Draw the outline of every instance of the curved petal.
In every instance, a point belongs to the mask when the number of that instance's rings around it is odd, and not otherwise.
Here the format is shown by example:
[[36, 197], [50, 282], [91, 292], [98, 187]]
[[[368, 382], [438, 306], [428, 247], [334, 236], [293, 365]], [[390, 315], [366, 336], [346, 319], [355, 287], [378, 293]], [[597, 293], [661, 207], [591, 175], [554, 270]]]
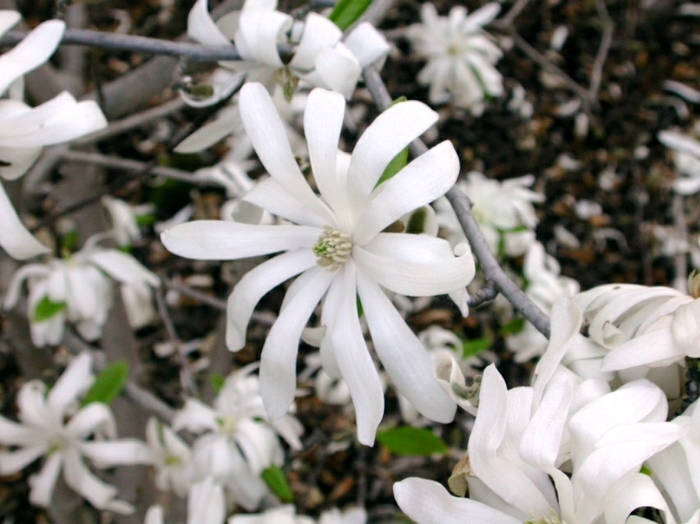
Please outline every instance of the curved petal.
[[46, 387], [44, 383], [38, 380], [31, 380], [23, 385], [20, 390], [17, 397], [17, 403], [19, 410], [18, 417], [22, 423], [28, 425], [43, 429], [56, 430], [52, 426], [61, 418], [61, 414], [55, 413], [46, 406], [45, 396]]
[[436, 482], [417, 478], [409, 478], [394, 484], [393, 490], [396, 501], [402, 511], [418, 524], [463, 524], [467, 522], [473, 522], [481, 524], [520, 524], [519, 520], [479, 502], [464, 498], [455, 497], [449, 494], [445, 488]]
[[188, 509], [188, 515], [187, 524], [223, 524], [225, 517], [226, 505], [222, 486], [214, 482], [212, 477], [208, 475], [204, 480], [193, 485], [189, 491], [187, 507]]
[[17, 24], [22, 18], [19, 12], [12, 10], [0, 10], [0, 35], [4, 35], [7, 31]]
[[315, 195], [304, 178], [294, 157], [288, 140], [286, 131], [273, 102], [265, 88], [260, 84], [248, 82], [241, 89], [239, 105], [241, 115], [245, 129], [249, 136], [259, 158], [270, 175], [289, 193], [314, 213], [325, 218], [328, 224], [333, 222], [331, 212], [323, 202]]
[[348, 192], [352, 208], [361, 209], [390, 161], [414, 139], [418, 137], [437, 121], [438, 115], [425, 104], [414, 101], [408, 101], [393, 105], [376, 118], [359, 139], [353, 152], [348, 172], [348, 180], [353, 182], [348, 185]]
[[172, 422], [172, 426], [175, 432], [185, 428], [192, 432], [200, 432], [208, 430], [215, 431], [219, 427], [216, 421], [216, 416], [213, 410], [207, 405], [196, 399], [187, 399], [183, 408], [175, 413]]
[[187, 26], [187, 32], [190, 37], [199, 42], [206, 45], [232, 46], [230, 40], [224, 36], [214, 22], [209, 13], [208, 8], [208, 0], [197, 0], [188, 15]]
[[252, 9], [248, 7], [254, 3], [249, 1], [240, 13], [238, 30], [234, 39], [242, 57], [248, 60], [255, 61], [277, 69], [285, 66], [281, 59], [277, 46], [281, 35], [292, 27], [293, 20], [291, 16], [273, 9]]
[[312, 12], [307, 15], [304, 26], [304, 31], [289, 66], [304, 71], [313, 69], [315, 65], [315, 61], [320, 51], [324, 48], [332, 48], [337, 44], [342, 36], [342, 32], [338, 26], [325, 17], [316, 13]]
[[448, 141], [444, 141], [414, 160], [393, 177], [378, 187], [370, 197], [370, 201], [358, 219], [354, 241], [359, 245], [363, 245], [372, 239], [385, 228], [407, 213], [431, 202], [444, 195], [454, 184], [459, 173], [459, 160], [453, 145]]
[[63, 455], [60, 453], [53, 453], [47, 460], [38, 474], [32, 475], [29, 479], [29, 483], [31, 488], [29, 499], [31, 503], [42, 507], [47, 507], [50, 505], [56, 481], [60, 472], [63, 461]]
[[383, 389], [374, 363], [369, 353], [359, 321], [356, 298], [356, 267], [349, 260], [338, 272], [338, 276], [332, 285], [336, 290], [338, 301], [336, 311], [328, 320], [328, 331], [340, 373], [350, 391], [355, 411], [359, 443], [370, 446], [374, 444], [376, 430], [382, 418], [384, 410], [384, 400]]
[[158, 287], [160, 284], [160, 279], [152, 272], [146, 268], [132, 256], [115, 249], [100, 249], [89, 252], [89, 257], [91, 261], [114, 279], [122, 283], [135, 285], [137, 286], [145, 283], [153, 287]]
[[317, 258], [311, 249], [302, 249], [285, 253], [267, 261], [248, 272], [236, 285], [228, 300], [226, 338], [228, 348], [233, 351], [241, 349], [245, 344], [247, 326], [254, 309], [259, 300], [273, 288], [292, 277], [315, 266]]
[[671, 326], [671, 331], [676, 347], [685, 355], [696, 358], [700, 356], [700, 323], [698, 319], [700, 318], [700, 300], [697, 299], [687, 304], [681, 305], [675, 312]]
[[357, 60], [352, 54], [342, 43], [338, 43], [334, 48], [323, 48], [316, 54], [315, 69], [306, 75], [301, 75], [302, 79], [314, 85], [326, 88], [339, 93], [347, 99], [351, 98], [357, 83], [361, 75], [361, 68]]
[[631, 339], [615, 348], [602, 359], [601, 370], [605, 372], [622, 370], [638, 366], [667, 364], [673, 361], [681, 360], [684, 356], [682, 350], [676, 345], [670, 329], [659, 329]]
[[476, 10], [469, 15], [464, 21], [460, 29], [464, 32], [472, 32], [477, 30], [494, 20], [498, 15], [502, 7], [496, 2], [491, 2]]
[[328, 217], [314, 212], [307, 207], [301, 202], [291, 195], [274, 179], [270, 177], [257, 183], [242, 199], [263, 209], [274, 215], [300, 225], [312, 226], [321, 228], [328, 223]]
[[286, 293], [292, 297], [281, 310], [269, 333], [262, 350], [260, 369], [260, 390], [264, 405], [270, 419], [278, 419], [286, 413], [293, 401], [296, 384], [296, 360], [301, 334], [311, 314], [325, 293], [336, 274], [319, 267], [314, 267], [306, 271], [294, 281]]
[[77, 451], [73, 448], [69, 448], [65, 451], [64, 468], [64, 478], [69, 486], [98, 509], [105, 509], [109, 504], [117, 496], [117, 489], [113, 486], [105, 483], [99, 479], [86, 467]]
[[98, 441], [80, 442], [78, 446], [82, 454], [93, 461], [96, 468], [103, 469], [113, 467], [119, 465], [128, 465], [151, 464], [153, 463], [152, 455], [147, 445], [142, 441], [135, 439], [121, 439], [116, 441]]
[[351, 211], [348, 207], [348, 203], [345, 194], [347, 181], [344, 173], [336, 167], [338, 147], [345, 111], [345, 101], [341, 95], [318, 88], [310, 92], [304, 116], [304, 132], [307, 140], [310, 160], [315, 180], [321, 194], [338, 218], [338, 227], [342, 230], [347, 231], [351, 228], [350, 215]]
[[0, 69], [3, 73], [0, 83], [0, 94], [4, 93], [12, 82], [46, 62], [54, 52], [65, 32], [65, 23], [58, 20], [50, 20], [41, 24], [35, 29], [14, 48], [0, 57]]
[[85, 351], [74, 358], [50, 391], [47, 397], [47, 402], [49, 407], [62, 415], [66, 414], [68, 406], [77, 400], [80, 395], [87, 391], [94, 381], [94, 375], [91, 373], [93, 361], [91, 354]]
[[314, 227], [291, 225], [254, 225], [237, 223], [226, 221], [215, 221], [203, 220], [177, 225], [161, 234], [161, 239], [166, 248], [177, 255], [189, 258], [204, 260], [231, 260], [268, 254], [315, 245], [322, 230]]
[[405, 396], [418, 411], [429, 419], [442, 423], [448, 423], [453, 420], [456, 409], [455, 403], [443, 390], [432, 374], [432, 359], [416, 336], [407, 325], [391, 302], [378, 285], [358, 270], [357, 275], [357, 287], [374, 346], [383, 366], [401, 394]]
[[0, 443], [7, 446], [14, 445], [26, 446], [45, 441], [46, 440], [44, 432], [35, 428], [29, 427], [23, 425], [7, 419], [0, 415]]
[[344, 39], [344, 44], [357, 59], [362, 68], [366, 67], [387, 56], [391, 49], [385, 37], [369, 22], [362, 22], [353, 28], [350, 32]]
[[22, 223], [1, 183], [0, 186], [0, 222], [2, 226], [0, 229], [0, 246], [12, 257], [19, 260], [25, 260], [35, 256], [47, 253], [50, 251], [33, 236]]
[[[6, 293], [3, 302], [4, 309], [11, 309], [17, 304], [20, 295], [22, 283], [27, 279], [31, 279], [34, 277], [48, 277], [51, 273], [48, 267], [42, 264], [28, 264], [19, 268], [13, 275], [7, 287]], [[0, 193], [2, 193], [2, 187], [0, 184]], [[3, 221], [3, 226], [7, 223]]]
[[364, 273], [384, 287], [397, 293], [410, 296], [430, 296], [448, 293], [465, 286], [473, 279], [475, 272], [474, 260], [470, 251], [456, 257], [452, 255], [448, 242], [442, 239], [421, 235], [384, 233], [379, 235], [369, 244], [363, 247], [354, 246], [352, 256]]
[[93, 402], [83, 408], [67, 423], [65, 428], [66, 434], [75, 439], [83, 439], [90, 435], [98, 431], [103, 434], [114, 437], [116, 433], [116, 424], [109, 407], [104, 404], [97, 402]]
[[25, 447], [16, 451], [8, 452], [0, 452], [0, 474], [4, 476], [12, 474], [21, 470], [41, 456], [48, 453], [48, 445], [34, 445]]

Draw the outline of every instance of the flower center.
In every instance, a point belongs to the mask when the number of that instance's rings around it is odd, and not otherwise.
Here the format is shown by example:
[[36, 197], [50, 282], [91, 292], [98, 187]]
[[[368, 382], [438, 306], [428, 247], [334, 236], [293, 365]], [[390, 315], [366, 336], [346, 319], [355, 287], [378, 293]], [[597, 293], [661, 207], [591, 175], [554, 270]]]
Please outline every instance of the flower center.
[[527, 521], [523, 524], [566, 524], [566, 522], [562, 521], [557, 516], [553, 514], [552, 516], [548, 517], [544, 517], [534, 518]]
[[232, 417], [217, 417], [216, 420], [217, 423], [220, 428], [221, 433], [228, 435], [232, 435], [235, 433], [237, 426], [237, 422], [236, 418]]
[[318, 258], [317, 263], [322, 267], [332, 271], [339, 269], [348, 259], [352, 251], [352, 238], [350, 234], [335, 229], [330, 226], [326, 225], [313, 249]]

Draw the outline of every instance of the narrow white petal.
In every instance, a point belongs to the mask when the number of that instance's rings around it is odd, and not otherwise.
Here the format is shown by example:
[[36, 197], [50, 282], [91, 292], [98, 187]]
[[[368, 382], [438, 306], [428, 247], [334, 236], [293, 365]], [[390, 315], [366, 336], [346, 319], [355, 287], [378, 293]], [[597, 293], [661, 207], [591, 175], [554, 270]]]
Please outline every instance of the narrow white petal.
[[315, 61], [320, 51], [324, 48], [332, 48], [342, 38], [342, 33], [338, 26], [325, 17], [311, 11], [308, 15], [305, 21], [304, 31], [301, 39], [289, 66], [301, 70], [312, 70], [315, 66]]
[[31, 503], [42, 507], [47, 507], [50, 505], [56, 481], [60, 472], [63, 461], [63, 455], [60, 453], [53, 453], [47, 460], [38, 474], [32, 475], [29, 479], [29, 483], [31, 488], [29, 499]]
[[287, 292], [292, 298], [284, 306], [269, 333], [262, 350], [260, 370], [260, 391], [266, 411], [271, 419], [278, 419], [286, 413], [293, 401], [296, 387], [296, 360], [301, 333], [314, 309], [327, 290], [335, 274], [320, 267], [315, 267], [308, 270], [296, 279]]
[[67, 484], [75, 491], [90, 502], [94, 506], [99, 509], [104, 509], [117, 496], [117, 489], [113, 486], [107, 484], [99, 479], [86, 467], [76, 449], [70, 447], [65, 450], [64, 467], [64, 472], [63, 474]]
[[409, 478], [394, 484], [393, 490], [396, 501], [402, 511], [418, 524], [463, 524], [467, 522], [472, 522], [482, 524], [520, 524], [520, 520], [514, 518], [482, 503], [465, 498], [460, 498], [450, 495], [445, 488], [436, 482], [417, 478]]
[[[385, 233], [379, 235], [369, 244], [363, 247], [355, 246], [353, 250], [353, 258], [365, 274], [389, 290], [408, 296], [430, 296], [448, 293], [461, 287], [465, 287], [473, 278], [475, 273], [474, 259], [470, 251], [456, 257], [452, 255], [447, 241], [424, 235]], [[394, 255], [385, 255], [389, 247], [395, 248]]]
[[5, 92], [11, 83], [48, 60], [55, 50], [63, 35], [65, 28], [65, 23], [58, 20], [51, 20], [41, 24], [35, 29], [13, 49], [0, 56], [0, 70], [4, 71], [0, 81], [0, 94]]
[[85, 351], [74, 358], [61, 376], [57, 381], [48, 394], [47, 401], [50, 408], [61, 414], [65, 414], [68, 406], [77, 400], [80, 395], [86, 391], [91, 386], [94, 381], [94, 376], [92, 373], [92, 364], [93, 362], [91, 354]]
[[208, 406], [196, 399], [187, 399], [183, 408], [176, 412], [172, 422], [173, 429], [177, 431], [183, 429], [187, 429], [192, 432], [200, 432], [208, 430], [215, 431], [219, 428], [216, 420], [216, 416], [213, 410]]
[[496, 18], [501, 9], [500, 3], [491, 2], [476, 10], [469, 15], [461, 26], [461, 30], [465, 32], [471, 32], [479, 29], [483, 26], [491, 22]]
[[259, 300], [273, 288], [292, 277], [311, 268], [316, 264], [317, 258], [311, 249], [301, 249], [282, 254], [263, 263], [247, 273], [236, 285], [228, 300], [228, 307], [226, 335], [227, 346], [233, 351], [241, 349], [245, 344], [247, 326], [254, 309]]
[[24, 175], [38, 158], [43, 150], [43, 147], [23, 148], [19, 148], [8, 146], [0, 146], [0, 160], [3, 164], [0, 168], [0, 176], [6, 180], [14, 180]]
[[0, 452], [0, 474], [4, 476], [13, 474], [23, 469], [40, 457], [48, 452], [48, 445], [32, 445], [20, 449], [16, 451], [8, 452]]
[[[24, 281], [33, 277], [48, 277], [50, 273], [49, 268], [42, 264], [28, 264], [19, 268], [13, 275], [7, 287], [6, 293], [3, 302], [4, 309], [11, 309], [17, 304], [21, 292], [21, 288]], [[2, 187], [0, 183], [0, 194], [3, 192]]]
[[673, 131], [662, 131], [658, 133], [658, 140], [665, 145], [680, 152], [700, 158], [700, 142], [681, 133]]
[[202, 151], [230, 134], [236, 123], [240, 121], [240, 117], [238, 113], [237, 108], [232, 106], [220, 111], [215, 120], [203, 126], [195, 131], [179, 144], [174, 150], [177, 153], [192, 153]]
[[15, 445], [30, 445], [43, 440], [43, 434], [41, 430], [23, 425], [10, 420], [0, 415], [0, 442], [6, 446]]
[[344, 43], [357, 59], [362, 69], [388, 55], [391, 49], [386, 39], [373, 25], [368, 22], [363, 22], [353, 28], [351, 32], [344, 38]]
[[99, 249], [89, 253], [89, 259], [114, 279], [122, 283], [136, 285], [148, 284], [153, 287], [158, 287], [160, 284], [160, 280], [156, 275], [141, 264], [132, 256], [115, 249]]
[[671, 326], [671, 331], [676, 347], [687, 356], [696, 358], [700, 356], [700, 300], [697, 299], [687, 304], [681, 305], [675, 312]]
[[425, 104], [414, 101], [408, 101], [399, 103], [389, 108], [376, 118], [359, 139], [354, 149], [348, 173], [348, 180], [353, 182], [348, 186], [349, 196], [354, 207], [359, 209], [372, 191], [390, 161], [414, 139], [418, 137], [437, 121], [438, 115]]
[[24, 384], [19, 391], [17, 398], [17, 404], [19, 408], [19, 418], [22, 423], [28, 425], [38, 428], [45, 428], [54, 422], [61, 418], [61, 414], [55, 413], [46, 405], [45, 396], [46, 387], [44, 383], [38, 380], [32, 380]]
[[332, 216], [329, 210], [313, 192], [303, 176], [294, 158], [284, 126], [281, 121], [276, 108], [267, 91], [261, 84], [248, 82], [241, 89], [239, 106], [245, 129], [249, 136], [258, 156], [268, 172], [285, 190], [315, 213], [326, 218], [326, 223], [333, 223]]
[[356, 270], [352, 261], [348, 261], [338, 272], [338, 276], [332, 285], [338, 287], [339, 303], [333, 319], [329, 318], [328, 332], [330, 336], [339, 370], [350, 392], [355, 410], [359, 443], [369, 446], [373, 446], [377, 428], [382, 418], [384, 410], [384, 400], [383, 389], [374, 363], [369, 353], [359, 321], [356, 298]]
[[628, 518], [634, 510], [645, 507], [658, 509], [666, 514], [665, 522], [672, 522], [671, 512], [666, 502], [651, 478], [647, 475], [639, 473], [627, 482], [622, 489], [614, 489], [607, 494], [607, 499], [615, 502], [605, 505], [605, 524], [622, 524], [629, 523]]
[[350, 226], [350, 211], [345, 193], [346, 185], [345, 173], [336, 168], [339, 139], [344, 117], [345, 101], [341, 95], [318, 88], [312, 91], [309, 96], [304, 116], [304, 130], [307, 140], [310, 160], [315, 180], [321, 194], [339, 219], [339, 227], [344, 230], [348, 230]]
[[89, 435], [99, 430], [103, 433], [114, 435], [116, 432], [116, 424], [109, 407], [104, 404], [97, 402], [92, 402], [75, 414], [67, 424], [65, 429], [67, 434], [76, 439], [84, 439]]
[[188, 512], [187, 524], [223, 524], [225, 516], [226, 505], [222, 486], [214, 482], [213, 477], [207, 477], [202, 481], [194, 484], [190, 490], [188, 497]]
[[347, 99], [351, 98], [358, 80], [361, 75], [361, 67], [358, 61], [352, 54], [342, 43], [338, 43], [334, 48], [325, 48], [320, 51], [317, 56], [315, 69], [310, 73], [301, 77], [303, 79], [314, 85], [325, 87], [341, 94]]
[[0, 35], [2, 35], [14, 26], [21, 20], [21, 16], [19, 12], [12, 10], [0, 10]]
[[455, 403], [443, 390], [432, 374], [432, 359], [416, 336], [407, 325], [391, 302], [378, 285], [358, 270], [357, 279], [358, 291], [375, 349], [384, 367], [400, 393], [405, 396], [418, 411], [429, 419], [442, 423], [450, 423], [454, 417], [456, 409]]
[[293, 20], [291, 16], [275, 10], [259, 9], [251, 9], [247, 8], [252, 3], [248, 3], [245, 8], [241, 11], [239, 25], [235, 38], [236, 45], [240, 47], [240, 54], [246, 58], [276, 68], [280, 68], [284, 66], [279, 54], [277, 47], [281, 35], [291, 27]]
[[321, 232], [320, 228], [294, 225], [253, 225], [222, 221], [203, 220], [178, 225], [162, 233], [161, 239], [166, 248], [177, 255], [189, 258], [204, 260], [231, 260], [268, 254], [315, 245]]
[[189, 12], [187, 23], [187, 32], [189, 36], [201, 43], [208, 45], [231, 46], [230, 40], [223, 35], [214, 22], [209, 13], [208, 8], [208, 0], [198, 0]]
[[115, 441], [97, 441], [83, 442], [79, 444], [80, 452], [85, 456], [93, 461], [96, 468], [103, 469], [113, 467], [119, 465], [128, 465], [151, 464], [153, 461], [151, 453], [147, 445], [142, 441], [135, 439], [122, 439]]
[[448, 140], [434, 147], [424, 154], [414, 160], [392, 178], [377, 188], [371, 196], [371, 200], [358, 219], [354, 241], [359, 245], [363, 245], [372, 239], [382, 230], [404, 215], [431, 202], [444, 195], [454, 184], [459, 173], [459, 160], [453, 145]]
[[680, 360], [684, 357], [682, 349], [676, 345], [670, 329], [659, 329], [639, 336], [618, 346], [605, 356], [601, 365], [601, 371], [608, 372], [632, 368], [637, 366], [665, 364]]
[[0, 230], [0, 246], [12, 257], [19, 260], [25, 260], [35, 256], [47, 253], [49, 249], [39, 242], [27, 229], [22, 223], [7, 195], [1, 183], [0, 185], [0, 223], [2, 223]]
[[145, 515], [144, 524], [164, 524], [164, 515], [162, 506], [158, 505], [150, 506]]
[[288, 192], [274, 179], [270, 177], [257, 183], [245, 196], [243, 200], [264, 209], [273, 215], [280, 217], [300, 225], [312, 226], [320, 228], [329, 223], [326, 214], [319, 214], [308, 208], [305, 204], [294, 197]]

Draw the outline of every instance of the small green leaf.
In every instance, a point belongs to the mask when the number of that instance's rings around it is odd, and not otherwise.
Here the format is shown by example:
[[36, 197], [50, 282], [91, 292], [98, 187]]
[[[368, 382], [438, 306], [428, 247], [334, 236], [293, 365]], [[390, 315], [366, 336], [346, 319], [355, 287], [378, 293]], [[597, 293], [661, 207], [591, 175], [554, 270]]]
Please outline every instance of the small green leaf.
[[364, 313], [363, 307], [360, 299], [359, 295], [356, 295], [356, 302], [358, 314], [358, 317], [362, 317]]
[[470, 357], [475, 356], [484, 351], [490, 348], [493, 341], [490, 337], [484, 337], [476, 339], [463, 341], [463, 358], [466, 359]]
[[294, 499], [292, 490], [291, 489], [283, 471], [279, 467], [272, 465], [265, 469], [261, 474], [262, 478], [273, 493], [284, 503], [292, 503]]
[[225, 381], [225, 377], [219, 374], [213, 373], [210, 377], [210, 384], [213, 390], [218, 394], [224, 386]]
[[149, 226], [155, 224], [156, 220], [155, 215], [151, 214], [146, 214], [142, 215], [136, 215], [135, 219], [138, 226], [141, 227]]
[[399, 455], [410, 455], [425, 456], [433, 454], [444, 454], [447, 450], [447, 446], [443, 440], [427, 429], [408, 426], [401, 426], [381, 431], [377, 433], [377, 440], [392, 452]]
[[371, 0], [339, 0], [335, 6], [329, 17], [332, 22], [334, 22], [343, 32], [358, 19], [371, 4]]
[[406, 229], [406, 233], [411, 234], [420, 234], [425, 232], [427, 224], [428, 216], [428, 212], [426, 206], [422, 206], [414, 211], [409, 217]]
[[407, 165], [408, 161], [409, 152], [409, 148], [407, 147], [397, 154], [389, 163], [382, 174], [378, 182], [377, 181], [377, 186], [396, 175], [402, 169]]
[[120, 360], [111, 364], [102, 370], [97, 376], [95, 381], [83, 399], [82, 405], [85, 406], [93, 402], [100, 402], [109, 404], [118, 396], [127, 380], [129, 370], [128, 365], [125, 361]]
[[34, 312], [33, 321], [36, 322], [40, 322], [51, 318], [60, 312], [67, 308], [67, 304], [64, 302], [54, 302], [50, 300], [48, 296], [44, 296], [37, 305]]
[[522, 317], [517, 317], [500, 327], [499, 332], [500, 335], [509, 335], [516, 334], [520, 332], [524, 329], [526, 320]]
[[642, 465], [640, 470], [640, 474], [641, 473], [645, 475], [650, 476], [653, 474], [652, 470], [645, 465]]

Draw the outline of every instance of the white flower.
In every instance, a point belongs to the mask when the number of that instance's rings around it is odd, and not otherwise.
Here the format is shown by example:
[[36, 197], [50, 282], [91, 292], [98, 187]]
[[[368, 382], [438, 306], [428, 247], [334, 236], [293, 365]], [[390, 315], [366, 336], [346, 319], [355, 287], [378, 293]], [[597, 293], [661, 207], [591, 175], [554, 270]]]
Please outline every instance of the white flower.
[[[276, 84], [282, 85], [286, 98], [290, 99], [300, 79], [308, 82], [312, 85], [329, 89], [342, 93], [346, 98], [350, 97], [360, 76], [362, 67], [378, 60], [389, 51], [388, 44], [370, 24], [362, 24], [357, 35], [349, 41], [350, 48], [341, 42], [342, 32], [331, 20], [312, 12], [308, 14], [304, 23], [296, 22], [291, 16], [276, 10], [277, 0], [246, 0], [241, 11], [227, 14], [215, 24], [207, 11], [207, 0], [198, 0], [191, 11], [188, 20], [188, 35], [203, 44], [230, 46], [232, 40], [242, 60], [223, 62], [223, 66], [238, 72], [245, 72], [247, 81], [261, 82], [272, 92]], [[281, 56], [277, 47], [281, 44], [291, 46], [291, 58]]]
[[690, 137], [678, 132], [672, 131], [661, 131], [658, 135], [658, 140], [668, 147], [674, 150], [674, 159], [677, 171], [681, 176], [673, 182], [673, 187], [676, 192], [683, 195], [694, 194], [700, 190], [700, 142]]
[[444, 102], [451, 97], [455, 106], [469, 110], [475, 115], [480, 115], [483, 111], [486, 96], [499, 97], [503, 94], [502, 77], [493, 66], [502, 57], [502, 52], [491, 40], [482, 27], [494, 20], [500, 10], [500, 5], [494, 2], [485, 5], [468, 16], [466, 8], [462, 6], [456, 6], [451, 9], [448, 17], [439, 17], [434, 6], [429, 3], [423, 3], [421, 10], [422, 23], [410, 27], [407, 34], [419, 56], [426, 58], [428, 62], [418, 75], [418, 80], [421, 84], [430, 85], [429, 99], [432, 104]]
[[[294, 506], [290, 505], [286, 505], [268, 510], [261, 514], [255, 515], [236, 515], [228, 519], [228, 524], [313, 524], [317, 521], [309, 517], [296, 515]], [[365, 524], [367, 520], [367, 516], [365, 510], [361, 508], [355, 508], [342, 512], [337, 507], [323, 512], [318, 520], [318, 524]]]
[[250, 373], [257, 367], [257, 363], [238, 370], [229, 376], [214, 402], [213, 409], [197, 400], [188, 399], [183, 409], [177, 413], [173, 421], [173, 428], [177, 430], [185, 428], [193, 432], [206, 434], [199, 437], [194, 444], [192, 460], [195, 480], [210, 476], [218, 483], [228, 483], [235, 501], [248, 510], [255, 509], [268, 491], [259, 475], [271, 465], [282, 466], [284, 454], [277, 434], [281, 435], [293, 449], [300, 449], [299, 436], [303, 429], [294, 417], [288, 415], [274, 422], [268, 422], [259, 392], [258, 378]]
[[[534, 177], [530, 175], [506, 180], [502, 182], [486, 178], [482, 173], [470, 172], [466, 180], [458, 183], [458, 187], [467, 195], [472, 203], [472, 212], [493, 254], [504, 254], [508, 256], [518, 256], [526, 253], [535, 238], [534, 229], [538, 221], [532, 202], [544, 202], [544, 196], [527, 188], [534, 183]], [[437, 202], [438, 214], [438, 224], [448, 230], [453, 245], [464, 241], [464, 235], [454, 212], [444, 198]]]
[[[212, 477], [207, 477], [202, 480], [193, 484], [189, 490], [187, 505], [187, 524], [223, 524], [225, 520], [226, 510], [225, 500], [222, 486], [216, 483]], [[145, 516], [144, 524], [165, 524], [163, 507], [159, 505], [153, 505], [148, 510]]]
[[[23, 102], [12, 98], [0, 100], [0, 177], [9, 180], [14, 180], [24, 174], [39, 156], [43, 147], [69, 141], [106, 126], [107, 122], [96, 103], [92, 101], [77, 102], [69, 93], [65, 92], [35, 108], [31, 108]], [[41, 24], [13, 49], [0, 56], [0, 95], [4, 94], [13, 83], [48, 60], [58, 45], [63, 35], [65, 24], [57, 19]], [[0, 183], [0, 223], [4, 224], [0, 230], [0, 246], [14, 258], [23, 260], [48, 252], [47, 248], [35, 239], [21, 222], [4, 189]], [[0, 11], [0, 36], [21, 20], [20, 15], [13, 11]]]
[[264, 344], [260, 374], [261, 392], [267, 412], [273, 420], [283, 415], [293, 401], [296, 384], [296, 360], [300, 335], [317, 304], [325, 295], [321, 323], [327, 328], [321, 346], [324, 369], [329, 375], [346, 380], [355, 405], [359, 441], [370, 446], [383, 413], [383, 390], [360, 327], [357, 300], [359, 294], [376, 352], [396, 387], [426, 417], [447, 423], [454, 417], [455, 405], [432, 378], [430, 358], [381, 288], [411, 296], [453, 293], [462, 311], [466, 311], [466, 285], [475, 275], [474, 261], [468, 249], [455, 258], [447, 241], [429, 236], [381, 232], [404, 214], [442, 196], [456, 180], [460, 164], [453, 147], [447, 140], [411, 162], [393, 178], [374, 188], [390, 160], [438, 119], [437, 114], [419, 102], [402, 102], [388, 109], [371, 124], [359, 140], [351, 158], [337, 155], [345, 104], [342, 96], [318, 88], [310, 93], [304, 121], [313, 176], [323, 198], [315, 195], [303, 176], [289, 148], [283, 126], [263, 85], [247, 83], [241, 91], [241, 114], [258, 156], [272, 177], [258, 184], [244, 199], [298, 225], [256, 226], [228, 222], [200, 221], [177, 226], [161, 235], [164, 245], [175, 254], [198, 259], [236, 259], [285, 251], [242, 277], [229, 298], [227, 345], [234, 351], [244, 346], [247, 325], [256, 303], [271, 289], [301, 272], [286, 294], [281, 311]]
[[112, 284], [107, 275], [120, 283], [125, 300], [129, 302], [133, 323], [142, 324], [145, 319], [140, 315], [149, 315], [152, 309], [143, 305], [144, 299], [150, 303], [150, 288], [160, 284], [158, 277], [129, 255], [115, 249], [106, 249], [86, 243], [86, 248], [67, 259], [55, 259], [45, 264], [34, 263], [26, 265], [17, 270], [10, 281], [4, 301], [4, 308], [12, 308], [19, 299], [22, 284], [26, 279], [29, 287], [28, 310], [32, 340], [36, 346], [55, 345], [62, 340], [65, 321], [75, 323], [80, 334], [89, 341], [100, 337], [113, 301]]
[[150, 462], [150, 456], [144, 443], [133, 439], [112, 440], [116, 437], [115, 421], [108, 407], [100, 403], [91, 403], [78, 410], [78, 399], [90, 386], [95, 379], [90, 370], [93, 361], [88, 353], [83, 353], [75, 358], [48, 393], [44, 384], [37, 380], [29, 381], [22, 386], [17, 397], [19, 424], [0, 416], [0, 443], [17, 449], [0, 453], [0, 474], [7, 475], [20, 471], [38, 458], [44, 456], [45, 460], [40, 472], [30, 477], [30, 502], [46, 508], [50, 505], [56, 480], [61, 470], [67, 484], [97, 508], [123, 513], [130, 513], [133, 509], [130, 504], [116, 499], [117, 489], [97, 478], [86, 466], [84, 458], [90, 459], [96, 467], [105, 468], [117, 465], [146, 464]]
[[152, 417], [148, 421], [146, 427], [146, 440], [153, 459], [153, 464], [156, 469], [156, 475], [155, 484], [158, 489], [164, 491], [172, 491], [182, 497], [186, 496], [191, 484], [191, 452], [189, 446], [175, 434], [173, 430]]

